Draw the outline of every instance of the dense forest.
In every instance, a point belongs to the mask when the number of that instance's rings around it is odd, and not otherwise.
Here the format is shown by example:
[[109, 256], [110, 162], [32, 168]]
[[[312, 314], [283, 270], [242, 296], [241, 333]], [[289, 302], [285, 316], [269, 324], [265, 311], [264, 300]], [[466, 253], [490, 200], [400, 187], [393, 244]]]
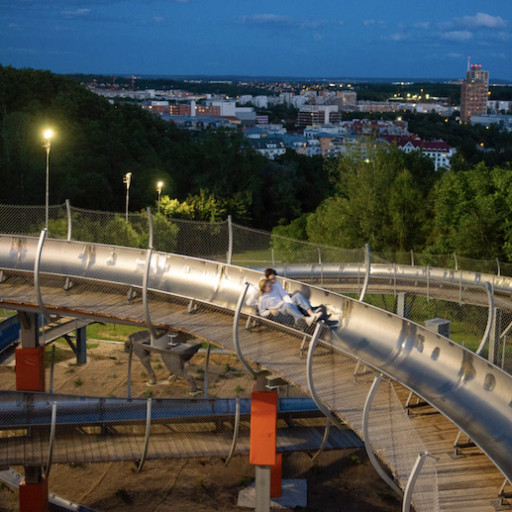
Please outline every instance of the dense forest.
[[164, 181], [163, 196], [199, 204], [212, 195], [218, 208], [200, 217], [215, 218], [231, 214], [236, 221], [267, 229], [281, 223], [286, 223], [305, 212], [314, 210], [331, 192], [322, 158], [307, 158], [291, 152], [278, 162], [273, 162], [254, 152], [242, 134], [219, 130], [194, 134], [181, 130], [136, 106], [124, 103], [113, 104], [87, 90], [76, 81], [44, 71], [0, 67], [0, 204], [44, 204], [45, 176], [45, 153], [42, 136], [45, 127], [50, 126], [56, 131], [51, 150], [50, 204], [59, 204], [68, 198], [73, 205], [92, 209], [123, 211], [125, 203], [124, 175], [131, 171], [130, 208], [135, 211], [156, 203], [156, 181]]
[[331, 159], [305, 157], [289, 151], [277, 160], [270, 161], [253, 151], [242, 134], [223, 130], [194, 133], [183, 131], [134, 105], [110, 102], [91, 93], [75, 80], [49, 72], [0, 66], [0, 204], [44, 204], [45, 174], [45, 152], [42, 136], [43, 129], [51, 125], [56, 134], [51, 147], [50, 204], [60, 204], [69, 198], [73, 206], [122, 212], [125, 204], [124, 174], [131, 171], [130, 209], [136, 211], [156, 203], [156, 181], [164, 181], [161, 209], [163, 216], [217, 221], [231, 214], [235, 222], [318, 243], [348, 247], [361, 247], [368, 242], [375, 251], [416, 251], [457, 254], [478, 258], [496, 258], [512, 262], [512, 136], [497, 130], [462, 126], [453, 119], [443, 119], [436, 115], [408, 115], [410, 130], [426, 138], [443, 138], [459, 149], [452, 170], [435, 172], [431, 160], [419, 153], [405, 154], [392, 147], [381, 147], [368, 139], [363, 160], [358, 152]]

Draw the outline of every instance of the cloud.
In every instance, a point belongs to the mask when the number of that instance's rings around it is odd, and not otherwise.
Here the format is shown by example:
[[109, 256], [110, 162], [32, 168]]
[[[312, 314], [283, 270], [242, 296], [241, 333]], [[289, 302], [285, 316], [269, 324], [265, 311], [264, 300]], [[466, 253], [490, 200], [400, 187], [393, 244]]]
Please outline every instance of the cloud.
[[465, 30], [463, 31], [452, 31], [446, 32], [441, 34], [441, 38], [446, 40], [460, 42], [466, 41], [473, 38], [473, 34], [469, 31]]
[[386, 28], [387, 26], [386, 22], [379, 20], [372, 19], [368, 19], [363, 21], [363, 25], [366, 27], [370, 27], [376, 25], [382, 28]]
[[237, 19], [237, 22], [242, 24], [249, 25], [264, 25], [277, 26], [275, 25], [284, 26], [292, 26], [293, 24], [292, 19], [286, 16], [281, 16], [273, 14], [256, 14], [258, 15], [244, 16]]
[[268, 14], [259, 14], [239, 17], [235, 19], [235, 23], [251, 26], [267, 27], [275, 29], [278, 28], [288, 29], [293, 28], [306, 28], [317, 29], [323, 26], [330, 25], [343, 25], [343, 20], [335, 19], [316, 19], [318, 20], [310, 19], [295, 19], [291, 17], [267, 13]]
[[478, 13], [473, 16], [465, 16], [456, 20], [458, 24], [464, 27], [477, 29], [479, 28], [496, 29], [500, 28], [501, 29], [507, 26], [508, 22], [499, 16], [492, 16], [488, 14], [484, 13]]
[[414, 27], [419, 28], [421, 28], [427, 30], [430, 28], [430, 22], [418, 22], [414, 24]]
[[394, 33], [389, 36], [389, 39], [392, 41], [398, 42], [403, 41], [408, 38], [407, 37], [406, 34], [402, 33]]
[[66, 18], [83, 18], [89, 16], [91, 12], [90, 9], [84, 8], [77, 8], [79, 9], [71, 10], [65, 10], [60, 13]]
[[462, 54], [455, 52], [451, 52], [447, 54], [447, 57], [457, 59], [461, 59], [463, 57]]

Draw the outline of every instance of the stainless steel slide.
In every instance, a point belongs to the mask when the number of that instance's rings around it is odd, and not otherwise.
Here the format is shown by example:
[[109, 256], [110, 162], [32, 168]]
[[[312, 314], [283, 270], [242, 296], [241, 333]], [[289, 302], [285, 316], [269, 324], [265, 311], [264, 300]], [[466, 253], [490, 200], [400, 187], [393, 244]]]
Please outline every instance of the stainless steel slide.
[[[326, 303], [340, 324], [331, 334], [329, 342], [334, 349], [354, 357], [404, 385], [431, 404], [461, 428], [494, 462], [508, 479], [512, 479], [512, 377], [463, 347], [410, 321], [360, 302], [310, 285], [312, 303]], [[147, 293], [165, 294], [211, 305], [227, 313], [234, 312], [247, 281], [256, 285], [261, 276], [260, 272], [234, 266], [172, 254], [152, 253], [142, 250], [79, 242], [37, 238], [0, 235], [0, 307], [33, 310], [48, 308], [49, 312], [63, 313], [65, 307], [53, 296], [42, 294], [38, 284], [44, 281], [46, 290], [52, 281], [64, 290], [75, 281], [106, 289], [112, 286], [121, 286], [138, 291], [144, 298]], [[100, 303], [66, 308], [65, 315], [98, 318], [108, 317], [108, 305]], [[35, 286], [24, 300], [4, 292], [4, 288], [21, 276], [26, 286]], [[448, 279], [453, 279], [453, 271], [443, 271]], [[124, 322], [135, 321], [127, 311]], [[413, 275], [419, 271], [411, 266], [409, 272]], [[474, 274], [475, 282], [481, 281], [481, 275]], [[505, 278], [500, 278], [504, 287], [509, 286]], [[400, 273], [407, 273], [404, 266]]]

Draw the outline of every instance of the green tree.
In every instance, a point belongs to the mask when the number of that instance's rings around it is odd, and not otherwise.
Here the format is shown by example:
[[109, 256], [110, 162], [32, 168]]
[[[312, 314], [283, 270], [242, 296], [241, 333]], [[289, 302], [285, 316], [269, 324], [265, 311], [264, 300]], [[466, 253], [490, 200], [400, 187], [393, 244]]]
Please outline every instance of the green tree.
[[337, 163], [337, 178], [336, 195], [324, 201], [315, 212], [308, 217], [307, 231], [310, 241], [350, 248], [362, 247], [367, 242], [375, 251], [390, 250], [407, 250], [421, 246], [421, 218], [419, 214], [424, 207], [425, 197], [410, 171], [406, 168], [404, 156], [396, 147], [379, 147], [368, 143], [365, 149], [367, 158], [361, 158], [361, 147], [352, 155], [339, 157]]
[[472, 170], [446, 173], [435, 187], [433, 202], [434, 216], [429, 251], [436, 253], [444, 253], [455, 252], [461, 255], [483, 259], [496, 257], [508, 260], [512, 257], [511, 235], [512, 191], [512, 170], [501, 168], [489, 169], [481, 162]]

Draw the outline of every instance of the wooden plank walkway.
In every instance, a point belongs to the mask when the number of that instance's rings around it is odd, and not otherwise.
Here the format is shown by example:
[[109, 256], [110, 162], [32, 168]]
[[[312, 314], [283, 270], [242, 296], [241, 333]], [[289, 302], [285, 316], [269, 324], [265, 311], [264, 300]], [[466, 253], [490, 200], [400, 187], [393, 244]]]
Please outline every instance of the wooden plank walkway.
[[[429, 406], [410, 409], [409, 420], [421, 442], [429, 453], [437, 457], [437, 475], [440, 511], [494, 512], [498, 492], [504, 480], [503, 475], [478, 448], [463, 448], [461, 457], [453, 457], [453, 446], [458, 430], [450, 421]], [[355, 376], [356, 361], [329, 350], [327, 334], [324, 338], [326, 348], [320, 348], [314, 362], [315, 385], [322, 400], [346, 420], [349, 426], [357, 432], [361, 429], [360, 418], [361, 410], [374, 374], [361, 367]], [[62, 315], [102, 319], [110, 318], [114, 321], [144, 325], [145, 319], [140, 299], [127, 300], [126, 289], [102, 283], [97, 286], [76, 286], [71, 293], [59, 288], [43, 287], [42, 294], [49, 310]], [[306, 390], [306, 361], [299, 351], [303, 339], [299, 333], [262, 325], [249, 331], [242, 329], [246, 318], [242, 318], [239, 331], [242, 349], [246, 358], [299, 386]], [[168, 297], [154, 294], [150, 307], [152, 321], [156, 326], [184, 331], [233, 351], [232, 330], [232, 313], [203, 305], [193, 314], [188, 313], [186, 300], [173, 301]], [[37, 309], [32, 284], [8, 280], [0, 284], [0, 307]], [[91, 449], [91, 456], [114, 459], [118, 450], [126, 450], [134, 454], [139, 452], [141, 444], [140, 436], [136, 436], [136, 441], [123, 447], [105, 442], [100, 450], [98, 438]], [[379, 426], [379, 419], [389, 397], [384, 391], [375, 402], [371, 412], [378, 418], [372, 424], [371, 436], [385, 435], [388, 428], [383, 420]], [[394, 388], [400, 401], [404, 404], [409, 392], [395, 383]], [[67, 446], [64, 457], [78, 457], [76, 446]], [[178, 453], [186, 442], [180, 439], [169, 453]], [[191, 440], [192, 447], [199, 448], [193, 434], [188, 433], [185, 437]], [[165, 447], [156, 442], [151, 451], [164, 451]], [[211, 441], [221, 445], [224, 456], [226, 440]], [[26, 457], [34, 456], [26, 446]], [[55, 457], [61, 457], [56, 450]]]

